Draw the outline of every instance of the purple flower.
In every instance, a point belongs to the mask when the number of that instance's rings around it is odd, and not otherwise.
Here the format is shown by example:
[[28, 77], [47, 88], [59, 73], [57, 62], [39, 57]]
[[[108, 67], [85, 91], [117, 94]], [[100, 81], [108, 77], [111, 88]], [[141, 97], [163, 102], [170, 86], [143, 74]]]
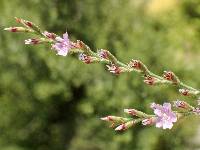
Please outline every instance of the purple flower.
[[67, 31], [64, 35], [63, 33], [63, 38], [59, 37], [56, 37], [55, 39], [57, 42], [56, 43], [52, 45], [52, 48], [56, 50], [57, 51], [57, 55], [59, 55], [66, 56], [71, 48], [73, 48], [73, 43], [69, 40]]
[[156, 127], [160, 128], [162, 127], [164, 129], [168, 129], [166, 128], [171, 129], [173, 127], [173, 123], [177, 121], [177, 117], [175, 113], [171, 110], [171, 104], [169, 103], [164, 103], [163, 106], [158, 104], [152, 103], [151, 106], [152, 109], [154, 109], [154, 113], [156, 116]]

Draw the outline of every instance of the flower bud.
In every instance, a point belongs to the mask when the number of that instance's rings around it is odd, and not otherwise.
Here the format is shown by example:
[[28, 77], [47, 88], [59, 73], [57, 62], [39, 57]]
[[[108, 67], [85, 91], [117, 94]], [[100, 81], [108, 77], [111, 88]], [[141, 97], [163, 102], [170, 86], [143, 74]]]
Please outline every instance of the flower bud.
[[122, 124], [115, 128], [115, 131], [120, 131], [125, 130], [133, 126], [134, 125], [134, 121], [132, 120], [133, 121], [129, 121], [127, 122]]
[[137, 71], [145, 73], [149, 70], [147, 68], [141, 61], [137, 60], [133, 60], [133, 59], [129, 62], [128, 66], [131, 68], [133, 68]]
[[74, 47], [79, 49], [83, 49], [85, 44], [81, 41], [79, 40], [77, 40], [75, 44], [74, 42]]
[[28, 44], [26, 45], [31, 44], [33, 45], [38, 44], [45, 43], [49, 42], [49, 41], [43, 38], [37, 38], [39, 39], [35, 38], [31, 38], [33, 39], [29, 39], [25, 40], [25, 44]]
[[179, 92], [183, 95], [185, 96], [194, 95], [198, 95], [200, 92], [196, 90], [180, 89], [179, 88]]
[[40, 42], [40, 40], [38, 39], [27, 39], [26, 41], [25, 39], [25, 44], [39, 44]]
[[169, 71], [164, 71], [163, 77], [167, 80], [171, 81], [175, 84], [178, 84], [180, 81], [178, 78], [173, 72]]
[[159, 80], [154, 77], [148, 75], [146, 76], [145, 77], [145, 78], [144, 82], [148, 85], [154, 85], [158, 84], [160, 80]]
[[83, 61], [84, 63], [88, 64], [98, 61], [96, 57], [92, 57], [82, 53], [79, 55], [79, 60]]
[[109, 69], [107, 70], [114, 74], [118, 75], [122, 72], [123, 72], [121, 67], [116, 66], [118, 65], [112, 64], [111, 65], [107, 65], [105, 66]]
[[134, 60], [132, 59], [128, 65], [132, 68], [139, 70], [140, 70], [142, 65], [140, 61], [138, 60]]
[[175, 107], [184, 109], [188, 110], [192, 110], [195, 108], [191, 106], [191, 105], [184, 101], [176, 100], [178, 101], [174, 101], [174, 105]]
[[149, 85], [154, 85], [155, 83], [155, 78], [150, 76], [147, 77], [146, 76], [144, 82]]
[[48, 38], [50, 39], [54, 39], [53, 40], [57, 37], [56, 34], [48, 32], [49, 31], [45, 31], [44, 33], [43, 31], [43, 35]]
[[129, 120], [129, 118], [125, 118], [116, 116], [105, 116], [107, 117], [102, 117], [101, 120], [110, 122], [123, 123]]
[[104, 59], [109, 59], [109, 52], [106, 50], [102, 49], [97, 51], [98, 56]]
[[149, 118], [142, 120], [142, 125], [147, 126], [145, 125], [150, 125], [154, 124], [156, 120], [155, 117], [150, 117], [152, 118]]
[[129, 114], [130, 115], [131, 115], [135, 116], [136, 114], [136, 110], [134, 109], [124, 109], [124, 112]]
[[115, 119], [114, 120], [115, 116], [105, 116], [107, 117], [102, 117], [101, 120], [106, 121], [114, 121]]
[[133, 116], [143, 117], [147, 117], [147, 114], [144, 113], [135, 109], [124, 109], [124, 112], [129, 114]]
[[22, 27], [11, 27], [3, 29], [6, 31], [13, 32], [35, 32], [33, 30]]
[[32, 28], [33, 27], [33, 23], [29, 21], [25, 21], [25, 23], [28, 27]]
[[32, 22], [24, 20], [20, 18], [15, 17], [17, 23], [21, 23], [27, 26], [28, 27], [32, 28], [33, 24]]
[[76, 43], [73, 43], [74, 48], [80, 49], [87, 55], [93, 55], [94, 53], [90, 48], [90, 47], [83, 42], [79, 40], [78, 39]]
[[15, 17], [15, 18], [17, 22], [22, 24], [27, 27], [32, 29], [42, 35], [43, 35], [43, 34], [38, 26], [37, 26], [33, 23], [29, 21], [19, 18]]
[[187, 96], [189, 95], [189, 90], [187, 89], [179, 89], [179, 91], [182, 95]]

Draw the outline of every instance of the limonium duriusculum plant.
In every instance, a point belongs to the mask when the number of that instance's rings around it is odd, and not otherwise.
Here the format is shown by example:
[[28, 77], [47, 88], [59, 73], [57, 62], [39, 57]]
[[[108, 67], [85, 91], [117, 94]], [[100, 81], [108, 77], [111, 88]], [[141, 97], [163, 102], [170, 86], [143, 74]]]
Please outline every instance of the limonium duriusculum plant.
[[71, 41], [69, 37], [67, 32], [61, 37], [53, 33], [47, 31], [43, 31], [37, 26], [33, 23], [24, 19], [16, 18], [17, 22], [23, 25], [23, 27], [13, 27], [5, 28], [4, 30], [12, 32], [18, 32], [31, 33], [37, 37], [25, 40], [25, 44], [31, 44], [33, 45], [46, 43], [51, 45], [51, 48], [55, 51], [57, 55], [66, 56], [74, 53], [78, 55], [79, 60], [87, 64], [94, 63], [102, 63], [106, 64], [107, 70], [116, 75], [126, 72], [137, 72], [141, 74], [144, 78], [144, 82], [148, 85], [171, 85], [176, 86], [178, 90], [182, 95], [187, 96], [193, 96], [198, 98], [198, 106], [194, 107], [184, 101], [176, 100], [172, 106], [170, 103], [164, 103], [163, 105], [152, 103], [149, 107], [153, 109], [154, 114], [147, 114], [141, 111], [134, 109], [124, 109], [125, 114], [126, 112], [131, 117], [107, 116], [100, 119], [106, 121], [113, 123], [110, 125], [116, 129], [114, 130], [120, 131], [125, 130], [133, 126], [138, 123], [140, 123], [145, 126], [150, 125], [154, 125], [159, 128], [168, 129], [172, 129], [173, 125], [179, 118], [184, 116], [193, 114], [200, 115], [200, 107], [198, 107], [200, 104], [200, 90], [194, 88], [185, 84], [176, 76], [174, 72], [170, 71], [164, 71], [162, 76], [157, 75], [150, 71], [144, 63], [139, 60], [132, 60], [128, 63], [123, 63], [118, 60], [114, 55], [107, 50], [103, 49], [97, 50], [97, 52], [92, 51], [85, 43], [79, 40], [75, 41]]

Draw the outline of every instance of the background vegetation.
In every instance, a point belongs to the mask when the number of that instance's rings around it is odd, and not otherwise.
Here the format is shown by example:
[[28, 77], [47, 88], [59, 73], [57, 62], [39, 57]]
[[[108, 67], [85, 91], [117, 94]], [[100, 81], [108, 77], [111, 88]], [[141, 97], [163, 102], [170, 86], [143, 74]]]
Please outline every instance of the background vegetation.
[[[44, 29], [60, 34], [64, 33], [67, 29], [72, 39], [80, 39], [84, 41], [94, 49], [99, 48], [106, 48], [115, 54], [120, 60], [127, 62], [133, 58], [142, 60], [151, 70], [161, 75], [163, 70], [172, 70], [183, 80], [195, 87], [200, 87], [199, 69], [200, 63], [200, 1], [196, 0], [101, 0], [11, 0], [0, 0], [0, 12], [1, 16], [0, 29], [0, 131], [0, 150], [114, 150], [193, 150], [200, 148], [198, 140], [195, 144], [198, 127], [200, 121], [199, 117], [186, 118], [175, 125], [172, 130], [164, 130], [148, 127], [136, 126], [123, 133], [118, 133], [108, 128], [106, 124], [98, 119], [108, 114], [123, 115], [123, 108], [136, 108], [150, 112], [149, 103], [175, 100], [178, 98], [187, 99], [179, 95], [174, 87], [150, 87], [144, 84], [140, 75], [126, 73], [119, 76], [115, 76], [107, 72], [104, 66], [98, 64], [86, 65], [77, 60], [76, 56], [62, 57], [57, 56], [51, 51], [49, 46], [25, 46], [22, 41], [29, 36], [23, 34], [17, 35], [2, 31], [4, 27], [15, 26], [13, 17], [17, 16], [34, 22]], [[194, 104], [194, 99], [190, 98], [187, 102]]]

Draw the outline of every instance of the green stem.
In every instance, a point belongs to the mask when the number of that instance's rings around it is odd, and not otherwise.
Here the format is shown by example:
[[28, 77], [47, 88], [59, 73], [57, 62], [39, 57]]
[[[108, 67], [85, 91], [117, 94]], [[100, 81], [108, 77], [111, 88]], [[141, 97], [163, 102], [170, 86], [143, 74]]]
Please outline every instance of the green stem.
[[185, 84], [181, 82], [180, 81], [180, 86], [181, 86], [190, 90], [200, 92], [200, 91], [192, 87]]

